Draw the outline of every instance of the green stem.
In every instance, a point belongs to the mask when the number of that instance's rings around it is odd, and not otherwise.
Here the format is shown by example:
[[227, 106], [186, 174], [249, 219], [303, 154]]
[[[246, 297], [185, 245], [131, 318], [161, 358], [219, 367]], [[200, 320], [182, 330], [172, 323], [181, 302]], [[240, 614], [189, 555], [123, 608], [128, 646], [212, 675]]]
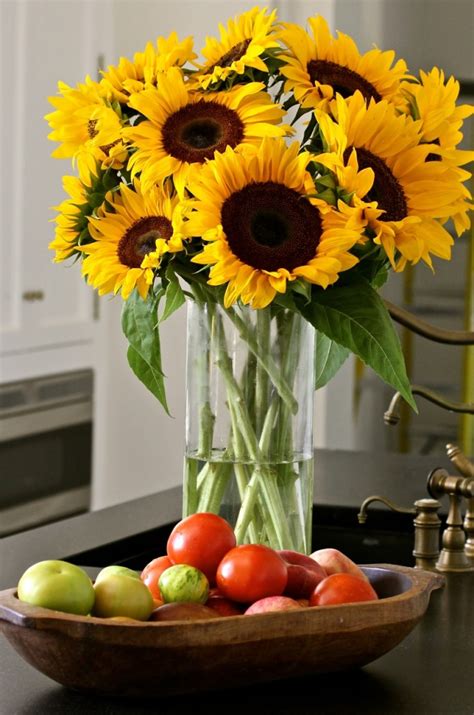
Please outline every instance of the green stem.
[[276, 483], [276, 475], [274, 471], [264, 464], [256, 436], [250, 421], [242, 391], [233, 374], [231, 361], [226, 349], [221, 316], [215, 316], [220, 326], [216, 332], [219, 336], [217, 343], [217, 362], [226, 385], [228, 404], [232, 406], [230, 413], [235, 415], [233, 422], [234, 432], [240, 431], [250, 461], [260, 464], [259, 479], [266, 506], [276, 532], [280, 548], [284, 548], [284, 544], [290, 543], [290, 534], [286, 520], [287, 516], [281, 502]]
[[[265, 417], [267, 411], [270, 389], [268, 374], [264, 368], [261, 361], [257, 361], [255, 385], [255, 428], [258, 436], [261, 434]], [[270, 356], [270, 344], [271, 316], [269, 310], [256, 310], [256, 341], [262, 355]], [[266, 455], [264, 449], [262, 454]]]
[[255, 338], [245, 320], [239, 316], [236, 310], [232, 308], [226, 311], [227, 314], [236, 327], [243, 341], [248, 345], [249, 349], [253, 352], [257, 359], [258, 364], [265, 370], [270, 378], [272, 383], [281, 396], [283, 400], [288, 406], [291, 412], [295, 415], [298, 410], [298, 404], [293, 395], [291, 389], [286, 382], [270, 353], [264, 354], [261, 350], [258, 342]]
[[185, 458], [184, 463], [184, 477], [183, 500], [183, 517], [189, 516], [197, 511], [198, 505], [198, 497], [197, 478], [199, 466], [197, 460]]
[[208, 475], [203, 484], [199, 502], [198, 510], [201, 512], [210, 512], [219, 513], [224, 493], [231, 475], [232, 463], [211, 463]]

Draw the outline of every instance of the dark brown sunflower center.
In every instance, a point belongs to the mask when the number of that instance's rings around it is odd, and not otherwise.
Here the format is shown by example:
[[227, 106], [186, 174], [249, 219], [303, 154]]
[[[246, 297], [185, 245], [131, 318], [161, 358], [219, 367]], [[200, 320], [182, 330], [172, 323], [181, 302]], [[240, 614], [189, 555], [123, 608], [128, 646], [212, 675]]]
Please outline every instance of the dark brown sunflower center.
[[[390, 169], [381, 158], [369, 151], [363, 148], [357, 148], [357, 157], [360, 170], [367, 168], [371, 168], [374, 172], [374, 182], [372, 188], [364, 198], [367, 201], [377, 201], [378, 207], [386, 211], [379, 220], [388, 221], [399, 221], [407, 216], [408, 210], [406, 198], [402, 187]], [[352, 151], [352, 147], [348, 147], [344, 154], [344, 161], [347, 161]]]
[[117, 140], [109, 144], [101, 146], [100, 148], [108, 157], [110, 152], [110, 151], [112, 148], [120, 143], [120, 140]]
[[315, 257], [317, 248], [322, 231], [321, 219], [318, 211], [306, 198], [284, 185], [269, 181], [249, 184], [226, 199], [221, 210], [222, 225], [232, 252], [244, 263], [260, 270], [274, 271], [280, 268], [291, 270], [306, 263]]
[[211, 74], [216, 67], [229, 67], [235, 61], [239, 60], [245, 53], [250, 43], [250, 39], [246, 39], [237, 44], [232, 47], [215, 63], [210, 67], [205, 70], [207, 74]]
[[118, 246], [117, 253], [121, 263], [131, 268], [139, 268], [145, 255], [155, 250], [156, 246], [156, 240], [160, 238], [167, 240], [171, 238], [173, 230], [171, 223], [166, 217], [160, 216], [148, 216], [138, 220], [128, 228], [120, 240]]
[[372, 84], [367, 81], [364, 77], [344, 66], [325, 60], [311, 60], [307, 66], [307, 70], [312, 82], [317, 82], [332, 86], [335, 93], [337, 92], [344, 97], [348, 97], [353, 95], [357, 89], [362, 93], [367, 102], [372, 98], [379, 102], [382, 98]]
[[98, 135], [98, 131], [96, 130], [97, 120], [89, 120], [87, 126], [88, 134], [90, 139], [92, 139], [96, 136]]
[[182, 161], [203, 163], [207, 159], [212, 159], [216, 151], [224, 151], [227, 146], [235, 147], [241, 142], [244, 136], [244, 126], [237, 112], [215, 102], [201, 100], [196, 103], [187, 105], [168, 117], [163, 127], [163, 146], [167, 153]]

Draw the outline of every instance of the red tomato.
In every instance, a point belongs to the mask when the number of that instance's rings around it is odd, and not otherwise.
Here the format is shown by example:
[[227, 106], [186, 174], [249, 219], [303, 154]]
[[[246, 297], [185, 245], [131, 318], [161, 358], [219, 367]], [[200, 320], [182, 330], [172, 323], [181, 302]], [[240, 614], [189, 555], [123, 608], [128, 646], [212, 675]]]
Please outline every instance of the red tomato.
[[319, 583], [311, 595], [309, 601], [309, 606], [323, 606], [364, 601], [377, 600], [378, 598], [377, 594], [373, 588], [368, 582], [357, 576], [347, 573], [337, 573], [329, 576]]
[[250, 603], [268, 596], [278, 596], [282, 594], [287, 584], [287, 566], [284, 560], [273, 550], [263, 545], [251, 544], [236, 547], [227, 553], [219, 564], [216, 578], [218, 587], [225, 597], [237, 602]]
[[162, 600], [158, 584], [159, 579], [164, 570], [173, 565], [168, 556], [162, 556], [154, 559], [145, 566], [140, 576], [142, 581], [146, 584], [152, 595], [155, 600]]
[[169, 557], [174, 564], [185, 564], [193, 566], [203, 572], [211, 584], [215, 582], [216, 571], [220, 562], [227, 552], [235, 546], [236, 541], [233, 529], [227, 521], [213, 513], [197, 513], [184, 519], [175, 526], [170, 535], [167, 545], [167, 552]]

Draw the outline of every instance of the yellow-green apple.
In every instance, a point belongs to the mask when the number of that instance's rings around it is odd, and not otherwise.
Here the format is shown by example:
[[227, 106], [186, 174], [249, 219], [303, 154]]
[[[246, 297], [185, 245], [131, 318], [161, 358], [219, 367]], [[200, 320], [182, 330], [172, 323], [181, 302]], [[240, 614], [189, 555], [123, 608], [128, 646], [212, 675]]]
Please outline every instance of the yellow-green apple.
[[285, 611], [303, 608], [298, 602], [291, 598], [283, 596], [271, 596], [260, 599], [256, 601], [245, 611], [244, 615], [252, 615], [277, 611]]
[[316, 551], [311, 554], [311, 559], [314, 559], [318, 564], [324, 568], [328, 575], [339, 573], [349, 573], [359, 577], [366, 581], [369, 580], [363, 571], [347, 556], [335, 548], [325, 548]]
[[22, 576], [18, 584], [17, 593], [20, 600], [33, 605], [79, 615], [87, 615], [93, 607], [95, 594], [90, 578], [80, 567], [61, 560], [44, 560], [29, 567]]
[[146, 585], [138, 577], [114, 573], [109, 573], [94, 584], [95, 599], [93, 615], [107, 618], [119, 616], [123, 616], [142, 621], [147, 621], [155, 606], [152, 595]]
[[97, 583], [104, 578], [112, 574], [119, 575], [124, 575], [129, 576], [135, 578], [140, 578], [140, 574], [136, 571], [123, 566], [117, 565], [111, 565], [102, 569], [96, 577], [94, 582]]
[[284, 594], [296, 599], [309, 597], [316, 587], [327, 575], [326, 571], [315, 560], [304, 554], [290, 550], [281, 550], [277, 551], [287, 564], [288, 570], [288, 579]]

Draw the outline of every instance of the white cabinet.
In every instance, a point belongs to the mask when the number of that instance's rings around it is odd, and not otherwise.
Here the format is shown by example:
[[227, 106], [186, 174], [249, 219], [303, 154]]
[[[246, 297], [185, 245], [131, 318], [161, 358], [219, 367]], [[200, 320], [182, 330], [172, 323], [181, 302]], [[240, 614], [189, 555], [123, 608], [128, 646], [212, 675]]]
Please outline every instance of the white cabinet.
[[0, 115], [1, 176], [0, 253], [0, 381], [4, 382], [91, 365], [95, 331], [93, 294], [85, 285], [77, 266], [54, 265], [48, 244], [54, 236], [54, 224], [49, 222], [56, 214], [50, 209], [64, 198], [61, 182], [62, 175], [73, 173], [70, 162], [51, 159], [50, 155], [55, 145], [46, 138], [49, 131], [44, 115], [52, 109], [46, 97], [56, 94], [57, 83], [60, 79], [71, 85], [83, 79], [86, 74], [96, 75], [98, 55], [110, 53], [111, 23], [110, 3], [106, 0], [1, 0], [0, 5], [1, 95], [4, 99], [4, 109]]

